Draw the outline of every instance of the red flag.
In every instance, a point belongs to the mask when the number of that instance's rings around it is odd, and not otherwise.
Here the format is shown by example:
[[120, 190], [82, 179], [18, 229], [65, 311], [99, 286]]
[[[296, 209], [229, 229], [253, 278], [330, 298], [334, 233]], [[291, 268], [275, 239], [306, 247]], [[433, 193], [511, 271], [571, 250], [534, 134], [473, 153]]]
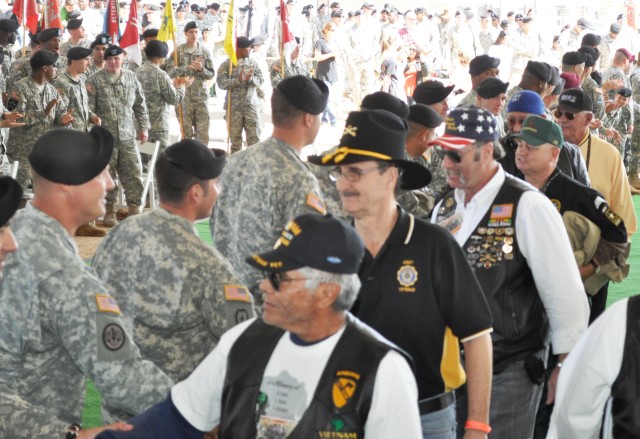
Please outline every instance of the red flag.
[[280, 15], [282, 26], [282, 45], [295, 40], [289, 28], [289, 22], [287, 10], [284, 3], [284, 0], [280, 0]]
[[43, 29], [50, 28], [59, 28], [63, 29], [63, 27], [60, 15], [60, 8], [58, 0], [45, 0], [45, 4], [44, 8], [47, 13], [45, 16], [45, 20], [44, 24]]
[[[37, 32], [38, 22], [38, 14], [35, 0], [27, 0], [26, 11], [26, 25], [33, 35]], [[15, 15], [17, 19], [19, 24], [25, 25], [25, 21], [23, 16], [24, 12], [24, 0], [16, 0], [13, 6], [13, 10], [12, 11]]]
[[106, 8], [104, 20], [103, 32], [111, 36], [114, 44], [118, 41], [119, 37], [119, 9], [117, 0], [108, 0], [107, 8]]
[[122, 36], [119, 43], [120, 46], [139, 67], [142, 62], [142, 57], [141, 53], [138, 23], [137, 1], [131, 1], [129, 18]]

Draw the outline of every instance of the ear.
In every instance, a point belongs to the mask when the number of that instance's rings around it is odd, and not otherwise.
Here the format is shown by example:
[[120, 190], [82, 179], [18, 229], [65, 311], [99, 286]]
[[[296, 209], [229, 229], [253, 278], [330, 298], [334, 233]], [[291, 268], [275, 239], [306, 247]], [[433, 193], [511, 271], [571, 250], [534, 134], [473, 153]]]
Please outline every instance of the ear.
[[318, 285], [316, 292], [317, 298], [317, 304], [319, 308], [328, 308], [332, 306], [334, 302], [338, 299], [340, 292], [340, 286], [335, 283], [322, 283]]

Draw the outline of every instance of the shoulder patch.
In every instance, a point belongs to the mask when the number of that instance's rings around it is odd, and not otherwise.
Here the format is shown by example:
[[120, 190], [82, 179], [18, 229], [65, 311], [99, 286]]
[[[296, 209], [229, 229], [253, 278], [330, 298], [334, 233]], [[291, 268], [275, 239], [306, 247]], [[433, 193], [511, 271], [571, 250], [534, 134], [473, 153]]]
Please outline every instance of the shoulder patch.
[[326, 213], [326, 210], [324, 202], [316, 195], [310, 192], [307, 196], [306, 203], [308, 206], [318, 211], [319, 213], [324, 214]]
[[226, 284], [228, 285], [224, 285], [224, 289], [225, 299], [228, 301], [238, 301], [249, 302], [251, 301], [249, 293], [247, 288], [243, 286], [239, 285], [232, 285]]
[[622, 221], [620, 217], [611, 209], [607, 207], [604, 211], [604, 213], [608, 220], [616, 226], [619, 226]]
[[117, 303], [115, 299], [109, 295], [105, 294], [96, 294], [95, 298], [98, 309], [98, 311], [103, 312], [107, 312], [115, 314], [120, 315], [122, 314]]

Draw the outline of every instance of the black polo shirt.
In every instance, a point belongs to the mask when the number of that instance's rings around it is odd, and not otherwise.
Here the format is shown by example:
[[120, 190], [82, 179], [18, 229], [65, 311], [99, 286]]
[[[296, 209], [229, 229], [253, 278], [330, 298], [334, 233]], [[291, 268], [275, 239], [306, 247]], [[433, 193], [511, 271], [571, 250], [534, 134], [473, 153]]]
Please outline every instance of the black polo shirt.
[[420, 399], [431, 397], [456, 388], [463, 384], [465, 379], [461, 366], [457, 339], [464, 341], [491, 330], [491, 313], [482, 291], [461, 248], [450, 233], [439, 226], [422, 221], [399, 209], [399, 218], [381, 250], [375, 258], [367, 251], [359, 273], [362, 285], [357, 302], [353, 310], [354, 314], [411, 355], [414, 360]]

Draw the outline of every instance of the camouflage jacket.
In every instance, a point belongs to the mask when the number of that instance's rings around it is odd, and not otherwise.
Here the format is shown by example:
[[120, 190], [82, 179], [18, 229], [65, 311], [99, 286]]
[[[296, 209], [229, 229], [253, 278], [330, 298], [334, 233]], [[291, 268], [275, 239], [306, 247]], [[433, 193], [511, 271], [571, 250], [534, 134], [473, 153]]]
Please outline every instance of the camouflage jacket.
[[68, 110], [74, 109], [73, 117], [76, 119], [69, 126], [75, 130], [84, 131], [88, 131], [91, 126], [91, 117], [94, 116], [89, 107], [89, 101], [85, 85], [84, 75], [80, 75], [78, 78], [74, 78], [66, 71], [59, 74], [53, 85], [64, 102]]
[[[186, 91], [185, 100], [193, 100], [205, 102], [208, 98], [208, 90], [206, 82], [215, 77], [215, 71], [210, 52], [198, 43], [197, 47], [193, 51], [189, 49], [186, 44], [179, 45], [177, 51], [177, 64], [175, 63], [173, 54], [167, 59], [166, 66], [166, 70], [171, 78], [183, 76], [190, 76], [194, 77], [194, 81]], [[199, 72], [188, 67], [193, 61], [201, 57], [203, 58], [203, 69]]]

